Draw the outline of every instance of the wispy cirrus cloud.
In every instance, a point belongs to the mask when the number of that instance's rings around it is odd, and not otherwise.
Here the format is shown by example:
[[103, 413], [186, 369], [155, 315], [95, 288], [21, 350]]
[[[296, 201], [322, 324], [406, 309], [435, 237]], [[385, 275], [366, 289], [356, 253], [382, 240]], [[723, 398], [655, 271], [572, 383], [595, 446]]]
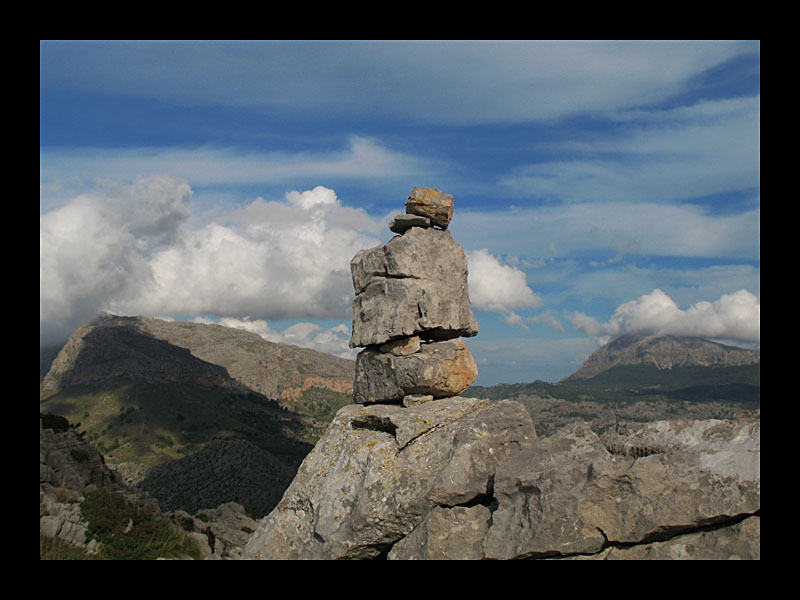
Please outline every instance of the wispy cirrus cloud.
[[758, 42], [644, 42], [486, 41], [439, 42], [433, 41], [374, 41], [266, 42], [48, 42], [41, 44], [43, 89], [88, 90], [95, 93], [127, 95], [186, 106], [224, 106], [296, 114], [305, 112], [330, 116], [357, 113], [367, 119], [376, 117], [451, 125], [548, 121], [575, 115], [615, 111], [661, 102], [684, 90], [696, 77], [735, 58], [758, 52]]
[[433, 167], [429, 161], [388, 148], [375, 138], [352, 135], [347, 137], [342, 147], [327, 151], [264, 151], [209, 145], [186, 147], [50, 148], [40, 148], [40, 162], [41, 180], [45, 186], [60, 182], [90, 182], [99, 177], [122, 181], [130, 181], [138, 177], [161, 173], [191, 181], [193, 187], [230, 186], [268, 182], [288, 182], [299, 178], [310, 179], [339, 180], [349, 178], [370, 179], [428, 173]]
[[753, 260], [760, 258], [760, 207], [731, 214], [717, 214], [704, 207], [690, 204], [675, 205], [647, 202], [635, 204], [619, 201], [543, 205], [536, 208], [514, 208], [500, 211], [459, 213], [458, 222], [453, 224], [454, 233], [468, 250], [487, 246], [500, 253], [532, 258], [559, 257], [629, 253], [659, 256], [733, 258]]
[[605, 134], [593, 134], [590, 139], [554, 143], [548, 148], [550, 156], [563, 156], [518, 166], [501, 179], [501, 183], [520, 196], [560, 202], [679, 202], [708, 196], [758, 188], [760, 180], [760, 98], [756, 96], [702, 102], [678, 108], [622, 111], [605, 116], [615, 127]]

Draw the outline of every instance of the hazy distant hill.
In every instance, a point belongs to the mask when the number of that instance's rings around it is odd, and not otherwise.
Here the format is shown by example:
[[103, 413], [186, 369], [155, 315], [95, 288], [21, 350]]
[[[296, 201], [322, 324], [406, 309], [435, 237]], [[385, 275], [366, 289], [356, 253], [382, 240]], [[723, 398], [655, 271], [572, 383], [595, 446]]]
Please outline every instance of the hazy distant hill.
[[495, 399], [516, 399], [527, 407], [537, 425], [537, 432], [544, 435], [564, 424], [578, 420], [589, 421], [598, 431], [617, 420], [648, 421], [681, 417], [701, 419], [760, 415], [760, 350], [748, 350], [714, 343], [698, 338], [664, 336], [660, 337], [622, 336], [595, 351], [578, 371], [556, 383], [541, 381], [500, 384], [488, 387], [473, 386], [462, 395]]
[[591, 354], [579, 370], [562, 380], [588, 379], [614, 367], [632, 365], [653, 365], [659, 370], [668, 370], [687, 367], [735, 367], [760, 363], [760, 349], [747, 349], [725, 345], [694, 337], [623, 335], [608, 343]]

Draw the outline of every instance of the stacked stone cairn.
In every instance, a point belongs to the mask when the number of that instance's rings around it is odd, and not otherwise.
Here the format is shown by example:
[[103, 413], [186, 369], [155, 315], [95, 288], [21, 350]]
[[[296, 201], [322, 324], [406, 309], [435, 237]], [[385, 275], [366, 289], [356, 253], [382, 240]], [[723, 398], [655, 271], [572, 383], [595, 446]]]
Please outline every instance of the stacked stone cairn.
[[477, 376], [477, 365], [462, 338], [474, 336], [479, 332], [468, 295], [468, 270], [464, 250], [447, 229], [453, 215], [453, 196], [434, 189], [414, 187], [406, 203], [406, 213], [395, 217], [388, 228], [397, 235], [386, 243], [358, 252], [350, 263], [355, 294], [350, 348], [365, 348], [357, 355], [354, 385], [354, 401], [358, 404], [393, 403], [409, 406], [439, 398], [457, 396], [473, 384]]

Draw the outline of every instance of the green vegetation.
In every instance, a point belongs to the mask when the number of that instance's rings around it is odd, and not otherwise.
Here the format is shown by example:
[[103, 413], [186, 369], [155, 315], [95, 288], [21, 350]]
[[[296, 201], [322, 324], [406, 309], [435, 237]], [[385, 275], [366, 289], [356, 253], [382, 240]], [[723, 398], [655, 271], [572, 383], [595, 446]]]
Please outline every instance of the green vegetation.
[[90, 560], [96, 557], [86, 554], [83, 550], [59, 538], [55, 538], [44, 536], [40, 534], [40, 560]]
[[201, 555], [192, 538], [181, 530], [170, 528], [166, 522], [153, 513], [139, 508], [133, 503], [120, 494], [101, 489], [97, 489], [87, 494], [81, 505], [81, 515], [89, 524], [88, 536], [101, 542], [102, 546], [96, 558], [111, 560], [150, 560], [162, 557], [167, 558], [176, 558], [189, 557], [200, 560]]
[[290, 404], [293, 411], [312, 420], [305, 440], [313, 444], [318, 440], [339, 409], [353, 402], [352, 395], [340, 393], [326, 388], [313, 387], [303, 391], [300, 399]]
[[242, 435], [276, 456], [292, 464], [299, 462], [321, 433], [315, 423], [310, 424], [262, 395], [252, 392], [179, 383], [148, 384], [119, 380], [114, 385], [98, 389], [74, 387], [40, 398], [40, 411], [60, 415], [74, 422], [80, 419], [88, 440], [112, 463], [130, 461], [151, 466], [192, 454], [224, 431]]

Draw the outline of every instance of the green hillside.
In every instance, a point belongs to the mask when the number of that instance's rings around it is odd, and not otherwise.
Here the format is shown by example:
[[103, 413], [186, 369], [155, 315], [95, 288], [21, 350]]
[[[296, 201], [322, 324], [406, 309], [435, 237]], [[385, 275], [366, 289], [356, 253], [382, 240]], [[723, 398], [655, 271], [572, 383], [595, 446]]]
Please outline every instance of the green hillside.
[[304, 420], [282, 408], [279, 404], [255, 393], [236, 393], [228, 390], [203, 387], [184, 382], [159, 384], [119, 380], [101, 386], [89, 387], [71, 387], [40, 400], [40, 410], [63, 416], [80, 425], [80, 430], [86, 432], [86, 438], [111, 462], [135, 462], [152, 465], [192, 454], [217, 436], [242, 436], [288, 464], [296, 464], [312, 448]]
[[40, 411], [61, 415], [80, 425], [88, 440], [111, 462], [135, 462], [151, 466], [190, 455], [216, 437], [242, 437], [254, 443], [289, 466], [297, 466], [316, 440], [320, 426], [313, 419], [289, 410], [279, 403], [233, 379], [225, 368], [198, 358], [185, 348], [177, 346], [142, 329], [136, 319], [104, 319], [100, 325], [78, 330], [57, 356], [40, 384]]

